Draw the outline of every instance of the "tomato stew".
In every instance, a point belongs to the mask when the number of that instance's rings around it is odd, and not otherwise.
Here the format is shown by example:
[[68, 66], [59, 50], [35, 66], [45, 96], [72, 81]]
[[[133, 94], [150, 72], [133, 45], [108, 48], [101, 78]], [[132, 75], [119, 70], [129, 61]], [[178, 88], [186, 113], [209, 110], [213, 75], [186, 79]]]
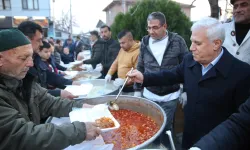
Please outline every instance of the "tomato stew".
[[143, 143], [144, 142], [153, 136], [159, 129], [155, 121], [148, 116], [145, 115], [137, 112], [125, 109], [121, 109], [117, 111], [115, 111], [111, 110], [111, 112], [114, 117], [120, 124], [121, 125], [119, 129], [112, 131], [104, 133], [102, 133], [102, 135], [106, 144], [110, 144], [113, 143], [114, 145], [114, 149], [112, 150], [119, 150], [128, 149], [136, 146]]

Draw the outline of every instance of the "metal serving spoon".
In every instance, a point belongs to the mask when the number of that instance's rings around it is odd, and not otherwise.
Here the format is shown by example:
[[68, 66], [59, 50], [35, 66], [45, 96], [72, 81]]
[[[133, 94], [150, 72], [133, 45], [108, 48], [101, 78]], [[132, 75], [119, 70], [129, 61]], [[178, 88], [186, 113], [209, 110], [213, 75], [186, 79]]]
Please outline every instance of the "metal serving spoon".
[[[124, 82], [122, 86], [119, 91], [119, 92], [116, 97], [115, 101], [110, 101], [108, 104], [110, 109], [113, 110], [119, 110], [119, 107], [116, 102], [121, 93], [129, 78], [130, 77], [127, 77]], [[129, 73], [130, 74], [131, 74], [134, 68], [132, 67]]]

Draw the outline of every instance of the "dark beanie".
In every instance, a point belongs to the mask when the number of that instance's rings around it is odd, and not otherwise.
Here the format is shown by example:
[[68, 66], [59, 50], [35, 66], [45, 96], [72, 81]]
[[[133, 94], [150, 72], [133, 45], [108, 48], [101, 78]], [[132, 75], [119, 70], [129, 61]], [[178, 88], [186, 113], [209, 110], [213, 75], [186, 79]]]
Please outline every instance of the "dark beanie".
[[17, 47], [26, 45], [31, 44], [28, 38], [20, 31], [16, 29], [4, 29], [6, 30], [1, 30], [0, 33], [0, 52], [6, 51]]

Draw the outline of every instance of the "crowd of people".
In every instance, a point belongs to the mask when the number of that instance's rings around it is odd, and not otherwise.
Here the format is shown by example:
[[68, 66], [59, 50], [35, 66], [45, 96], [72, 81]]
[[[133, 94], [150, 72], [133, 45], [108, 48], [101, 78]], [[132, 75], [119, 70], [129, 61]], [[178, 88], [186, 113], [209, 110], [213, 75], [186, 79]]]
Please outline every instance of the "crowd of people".
[[[79, 35], [75, 41], [70, 37], [65, 41], [43, 38], [43, 30], [41, 26], [31, 21], [25, 21], [20, 24], [17, 29], [7, 29], [0, 31], [0, 124], [0, 149], [63, 149], [71, 145], [79, 144], [83, 141], [93, 140], [100, 134], [100, 130], [94, 122], [80, 122], [66, 123], [60, 126], [49, 123], [44, 123], [49, 116], [62, 117], [68, 117], [73, 107], [85, 108], [94, 107], [79, 101], [74, 101], [75, 96], [63, 89], [68, 85], [76, 85], [80, 83], [64, 78], [67, 68], [62, 66], [62, 62], [65, 64], [79, 60], [95, 69], [99, 63], [102, 67], [101, 78], [108, 82], [114, 80], [113, 84], [118, 87], [123, 85], [126, 77], [130, 79], [121, 94], [147, 98], [162, 107], [167, 117], [167, 123], [162, 134], [153, 142], [159, 142], [169, 147], [168, 138], [164, 131], [173, 129], [173, 120], [178, 101], [183, 104], [184, 114], [184, 129], [182, 143], [182, 150], [222, 150], [250, 149], [250, 145], [248, 141], [250, 137], [250, 101], [249, 97], [250, 83], [250, 0], [230, 0], [233, 6], [233, 20], [228, 23], [221, 23], [217, 19], [206, 17], [194, 23], [191, 28], [191, 45], [189, 49], [183, 38], [177, 33], [169, 31], [165, 15], [160, 12], [152, 12], [147, 19], [147, 28], [148, 34], [143, 37], [141, 41], [136, 41], [131, 31], [124, 29], [116, 36], [118, 40], [113, 39], [110, 27], [105, 25], [100, 28], [100, 33], [96, 31], [90, 31], [91, 51], [91, 59], [84, 59], [81, 54], [83, 50], [83, 44]], [[131, 67], [135, 69], [129, 73]]]

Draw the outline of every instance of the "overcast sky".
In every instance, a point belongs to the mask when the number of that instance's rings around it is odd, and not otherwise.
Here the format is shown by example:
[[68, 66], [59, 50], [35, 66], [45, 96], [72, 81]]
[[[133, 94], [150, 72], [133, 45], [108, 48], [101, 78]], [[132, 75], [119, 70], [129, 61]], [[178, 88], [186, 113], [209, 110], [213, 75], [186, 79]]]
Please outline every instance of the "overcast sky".
[[[72, 2], [72, 15], [75, 16], [76, 20], [80, 27], [79, 28], [75, 28], [73, 29], [73, 33], [78, 33], [82, 31], [87, 32], [94, 29], [99, 19], [103, 20], [104, 22], [106, 21], [106, 17], [105, 12], [102, 11], [107, 5], [113, 1], [114, 0], [71, 0]], [[201, 18], [210, 14], [210, 10], [209, 5], [207, 0], [197, 0], [194, 4], [196, 7], [192, 9], [191, 14], [191, 20], [197, 20]], [[70, 0], [55, 0], [54, 14], [56, 18], [60, 18], [62, 11], [67, 12], [69, 11], [70, 5]], [[189, 4], [191, 4], [193, 0], [175, 0], [177, 1]], [[52, 6], [52, 16], [53, 14], [53, 4]]]

